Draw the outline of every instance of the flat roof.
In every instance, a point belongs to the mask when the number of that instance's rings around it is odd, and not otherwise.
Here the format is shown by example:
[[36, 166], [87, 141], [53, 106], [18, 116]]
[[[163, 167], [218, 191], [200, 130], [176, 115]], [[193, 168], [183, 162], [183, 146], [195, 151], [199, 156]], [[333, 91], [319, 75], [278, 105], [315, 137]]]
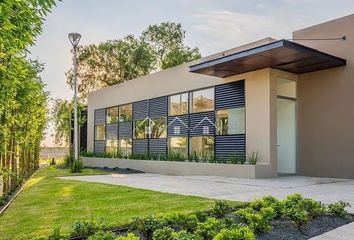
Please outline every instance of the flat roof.
[[286, 71], [297, 74], [311, 72], [346, 65], [346, 60], [317, 50], [297, 43], [286, 40], [279, 40], [274, 42], [249, 49], [196, 64], [190, 66], [190, 72], [191, 72], [220, 77], [225, 77], [257, 70], [265, 68], [272, 68]]

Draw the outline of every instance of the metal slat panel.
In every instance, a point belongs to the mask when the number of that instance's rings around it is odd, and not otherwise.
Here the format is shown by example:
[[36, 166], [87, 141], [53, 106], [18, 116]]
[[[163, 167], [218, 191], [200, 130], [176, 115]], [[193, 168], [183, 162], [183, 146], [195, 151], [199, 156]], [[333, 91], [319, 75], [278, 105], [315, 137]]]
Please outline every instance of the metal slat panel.
[[133, 117], [135, 120], [138, 119], [145, 119], [148, 115], [148, 100], [144, 100], [142, 101], [134, 102], [133, 105]]
[[104, 109], [97, 109], [99, 110], [95, 110], [94, 113], [94, 119], [95, 125], [98, 125], [105, 124], [105, 120], [106, 110]]
[[134, 139], [133, 142], [133, 153], [136, 154], [146, 154], [148, 151], [148, 140], [146, 139]]
[[123, 122], [119, 123], [119, 137], [127, 137], [132, 138], [132, 122]]
[[239, 81], [227, 84], [219, 85], [215, 87], [215, 108], [218, 109], [234, 108], [243, 107], [245, 106], [245, 97], [244, 80], [240, 81]]
[[109, 140], [117, 139], [118, 135], [118, 124], [116, 123], [114, 124], [107, 124], [106, 127], [106, 139]]
[[215, 118], [214, 111], [210, 112], [196, 113], [190, 114], [189, 126], [190, 130], [190, 135], [193, 136], [210, 135], [214, 135], [215, 129], [214, 125], [215, 121]]
[[149, 100], [149, 115], [151, 118], [156, 117], [167, 116], [167, 96], [163, 96], [165, 97], [161, 97], [152, 99]]
[[240, 134], [238, 135], [217, 136], [215, 138], [215, 150], [216, 156], [220, 156], [224, 158], [230, 157], [235, 155], [238, 154], [245, 154], [245, 136], [244, 134]]
[[167, 148], [167, 139], [150, 139], [149, 142], [149, 154], [166, 154]]
[[94, 146], [94, 152], [97, 153], [101, 153], [105, 151], [105, 141], [95, 141]]
[[182, 115], [178, 116], [169, 116], [168, 119], [168, 136], [186, 136], [188, 135], [189, 117], [188, 115]]

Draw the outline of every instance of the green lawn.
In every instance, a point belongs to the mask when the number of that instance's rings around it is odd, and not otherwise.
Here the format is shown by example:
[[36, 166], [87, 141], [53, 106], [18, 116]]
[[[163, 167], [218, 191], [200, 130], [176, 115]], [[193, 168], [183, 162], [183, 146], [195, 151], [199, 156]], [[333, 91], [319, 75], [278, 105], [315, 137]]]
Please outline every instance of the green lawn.
[[[129, 219], [134, 216], [162, 213], [181, 212], [187, 212], [206, 208], [212, 206], [212, 200], [197, 197], [183, 196], [133, 188], [95, 183], [90, 183], [62, 180], [55, 178], [59, 176], [68, 176], [72, 175], [65, 169], [57, 169], [54, 167], [47, 167], [39, 171], [28, 183], [26, 187], [0, 219], [0, 239], [30, 239], [40, 236], [45, 236], [52, 231], [53, 227], [61, 226], [64, 232], [68, 232], [75, 220], [93, 216], [99, 218], [103, 218], [113, 225], [117, 226], [128, 223]], [[89, 169], [85, 169], [81, 175], [105, 174], [105, 172]]]

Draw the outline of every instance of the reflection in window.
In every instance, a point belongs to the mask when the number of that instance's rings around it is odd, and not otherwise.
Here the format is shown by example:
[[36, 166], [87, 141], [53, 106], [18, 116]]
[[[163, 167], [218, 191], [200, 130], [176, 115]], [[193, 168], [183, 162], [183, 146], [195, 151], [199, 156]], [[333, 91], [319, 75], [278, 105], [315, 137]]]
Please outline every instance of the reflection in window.
[[178, 115], [187, 114], [188, 112], [188, 93], [184, 93], [175, 95], [169, 97], [169, 115]]
[[118, 144], [118, 140], [107, 140], [106, 143], [106, 152], [109, 153], [116, 153], [117, 151]]
[[236, 108], [234, 109], [218, 110], [216, 116], [217, 120], [216, 124], [217, 128], [217, 134], [220, 135], [240, 134], [244, 134], [245, 132], [245, 108]]
[[95, 140], [105, 140], [105, 125], [96, 125], [95, 128]]
[[128, 104], [120, 106], [119, 107], [119, 122], [123, 122], [132, 121], [132, 104]]
[[147, 119], [143, 119], [145, 120], [136, 120], [134, 123], [134, 135], [136, 139], [141, 139], [148, 138], [149, 134], [149, 120]]
[[194, 91], [192, 94], [192, 111], [193, 113], [198, 112], [212, 111], [214, 108], [214, 88], [210, 88], [208, 89], [201, 90], [197, 91]]
[[130, 156], [132, 152], [132, 139], [128, 138], [130, 139], [120, 139], [119, 142], [119, 150], [122, 154], [124, 156]]
[[185, 156], [189, 155], [188, 154], [188, 150], [187, 137], [170, 137], [168, 141], [168, 149], [169, 153], [179, 153], [184, 155]]
[[214, 157], [214, 137], [204, 136], [200, 136], [202, 137], [192, 137], [191, 140], [191, 154], [196, 157], [200, 159], [206, 159], [204, 160], [213, 159]]
[[151, 138], [166, 138], [167, 133], [166, 122], [166, 118], [162, 117], [160, 118], [155, 118], [150, 120]]
[[106, 121], [106, 123], [110, 124], [117, 123], [118, 121], [118, 107], [111, 107], [113, 108], [108, 108], [106, 112], [107, 112]]

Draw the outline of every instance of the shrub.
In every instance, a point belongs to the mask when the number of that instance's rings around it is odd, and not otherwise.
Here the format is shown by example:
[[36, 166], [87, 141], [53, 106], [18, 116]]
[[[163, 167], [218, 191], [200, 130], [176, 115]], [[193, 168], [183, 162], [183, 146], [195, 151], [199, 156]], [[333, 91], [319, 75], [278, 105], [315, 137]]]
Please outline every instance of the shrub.
[[106, 223], [101, 219], [97, 219], [91, 218], [89, 219], [87, 219], [76, 221], [73, 226], [73, 231], [71, 235], [76, 237], [77, 236], [84, 237], [88, 237], [92, 235], [96, 232], [102, 230], [107, 227]]
[[202, 222], [206, 221], [207, 217], [208, 219], [208, 213], [205, 211], [197, 211], [196, 210], [195, 215], [197, 218], [199, 222]]
[[217, 218], [222, 218], [226, 216], [226, 214], [230, 213], [233, 209], [233, 208], [229, 202], [225, 201], [216, 201], [212, 210], [211, 211], [212, 216], [216, 217]]
[[47, 239], [50, 240], [63, 240], [67, 239], [67, 236], [62, 234], [61, 235], [60, 228], [55, 228], [52, 233], [52, 234], [49, 235]]
[[64, 158], [64, 166], [67, 167], [71, 167], [73, 162], [74, 162], [74, 158], [73, 154], [68, 154], [70, 155], [66, 155]]
[[303, 209], [298, 209], [300, 208], [292, 207], [294, 208], [289, 208], [285, 209], [285, 215], [291, 219], [296, 225], [299, 228], [304, 225], [308, 223], [309, 219], [309, 215], [307, 211]]
[[180, 231], [181, 230], [185, 230], [191, 232], [193, 232], [195, 229], [197, 225], [198, 221], [198, 219], [195, 214], [172, 214], [164, 218], [167, 224], [176, 230]]
[[163, 227], [165, 228], [155, 230], [153, 234], [152, 240], [173, 240], [175, 239], [173, 235], [173, 234], [175, 231], [170, 227]]
[[215, 240], [255, 240], [255, 237], [252, 231], [247, 227], [234, 227], [230, 229], [223, 229], [212, 239]]
[[326, 206], [320, 202], [309, 198], [304, 198], [301, 204], [303, 208], [307, 211], [310, 218], [316, 217], [325, 213], [326, 211]]
[[84, 169], [83, 161], [81, 159], [77, 159], [79, 160], [74, 161], [71, 167], [71, 172], [74, 173], [78, 173], [82, 172], [83, 167]]
[[328, 211], [333, 214], [340, 217], [344, 217], [348, 214], [346, 210], [344, 209], [351, 206], [349, 203], [341, 201], [340, 201], [332, 204], [330, 204], [328, 206]]
[[271, 231], [270, 230], [272, 229], [271, 222], [274, 218], [275, 214], [274, 215], [274, 210], [270, 207], [265, 207], [267, 208], [262, 208], [259, 212], [255, 212], [252, 208], [247, 208], [241, 209], [236, 212], [236, 215], [243, 223], [248, 225], [253, 231], [258, 233]]
[[221, 220], [214, 218], [209, 218], [204, 222], [200, 223], [199, 222], [195, 231], [195, 234], [205, 240], [208, 240], [213, 239], [213, 238], [216, 234], [220, 232], [221, 229], [225, 228], [225, 224]]
[[89, 237], [88, 236], [88, 240], [114, 240], [116, 239], [116, 235], [113, 232], [109, 231], [97, 231], [97, 232]]
[[201, 238], [193, 234], [186, 231], [181, 231], [173, 234], [175, 239], [176, 240], [202, 240]]
[[132, 233], [128, 233], [127, 236], [120, 236], [115, 239], [116, 240], [140, 240], [140, 238], [134, 234]]
[[262, 157], [259, 153], [258, 151], [256, 152], [247, 153], [246, 158], [246, 162], [251, 165], [254, 165], [262, 159]]
[[246, 160], [245, 156], [242, 154], [237, 154], [232, 156], [231, 156], [229, 160], [230, 163], [235, 164], [244, 164]]
[[272, 196], [264, 196], [263, 198], [254, 200], [255, 201], [250, 202], [249, 206], [254, 210], [256, 211], [260, 211], [263, 208], [271, 207], [274, 211], [274, 217], [275, 219], [279, 219], [283, 214], [283, 202], [279, 200]]
[[166, 222], [160, 218], [156, 218], [152, 216], [149, 216], [145, 217], [135, 217], [131, 223], [131, 230], [136, 232], [140, 234], [146, 239], [151, 239], [153, 234], [156, 229], [161, 229], [166, 226]]

